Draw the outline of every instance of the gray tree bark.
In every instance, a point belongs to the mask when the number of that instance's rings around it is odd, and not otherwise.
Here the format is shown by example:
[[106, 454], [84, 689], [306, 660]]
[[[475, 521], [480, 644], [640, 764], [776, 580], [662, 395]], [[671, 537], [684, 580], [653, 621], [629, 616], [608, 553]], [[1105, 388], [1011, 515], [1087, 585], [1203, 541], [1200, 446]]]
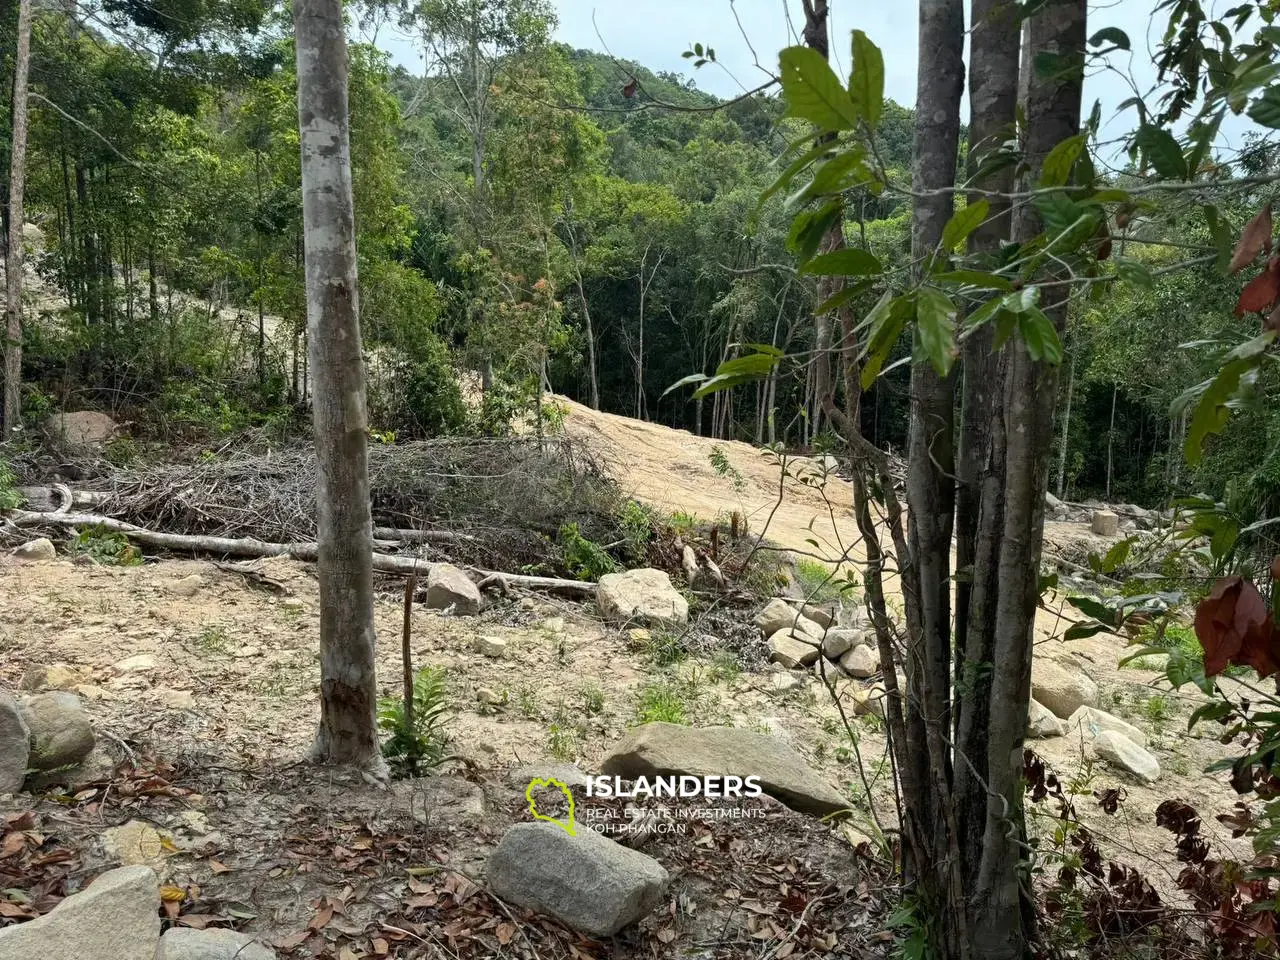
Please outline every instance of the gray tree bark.
[[312, 755], [321, 762], [353, 764], [380, 781], [388, 777], [376, 734], [376, 692], [372, 570], [372, 523], [367, 464], [365, 379], [358, 312], [358, 285], [350, 159], [348, 103], [348, 50], [340, 0], [295, 0], [293, 11], [296, 42], [303, 206], [309, 365], [314, 380], [313, 413], [318, 465], [318, 570], [321, 601], [321, 719]]
[[3, 439], [11, 438], [21, 425], [22, 307], [24, 199], [28, 122], [28, 85], [32, 12], [30, 0], [19, 0], [13, 92], [8, 234], [6, 252], [6, 339], [4, 360]]

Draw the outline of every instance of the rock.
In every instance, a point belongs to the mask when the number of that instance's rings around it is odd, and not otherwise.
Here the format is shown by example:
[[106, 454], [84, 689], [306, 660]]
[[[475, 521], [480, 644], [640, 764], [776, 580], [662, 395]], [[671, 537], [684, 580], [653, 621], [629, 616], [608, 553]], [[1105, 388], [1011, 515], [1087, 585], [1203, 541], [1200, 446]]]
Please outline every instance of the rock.
[[810, 665], [819, 657], [820, 651], [817, 639], [805, 640], [796, 638], [790, 630], [783, 629], [778, 631], [769, 637], [767, 644], [770, 651], [770, 659], [789, 669]]
[[577, 787], [586, 788], [590, 777], [575, 764], [547, 762], [523, 765], [511, 768], [505, 776], [509, 783], [519, 787], [522, 793], [530, 782], [536, 779], [554, 779], [571, 789]]
[[95, 741], [89, 719], [77, 696], [65, 692], [48, 692], [28, 698], [19, 706], [30, 733], [31, 751], [28, 763], [31, 769], [44, 771], [80, 763], [93, 749]]
[[842, 656], [839, 662], [842, 669], [852, 677], [865, 679], [877, 673], [880, 668], [879, 652], [868, 644], [854, 647]]
[[27, 561], [34, 561], [55, 560], [57, 556], [56, 549], [51, 540], [47, 538], [38, 538], [21, 544], [12, 551], [12, 555], [16, 558]]
[[730, 727], [692, 728], [660, 722], [650, 722], [634, 728], [602, 758], [601, 773], [630, 779], [668, 775], [719, 776], [731, 775], [759, 777], [763, 791], [801, 812], [822, 816], [845, 811], [850, 807], [846, 799], [812, 770], [799, 754], [774, 737]]
[[803, 686], [805, 682], [805, 676], [787, 671], [778, 671], [770, 675], [770, 692], [777, 694], [786, 693]]
[[276, 955], [274, 951], [249, 935], [223, 929], [208, 929], [200, 930], [183, 927], [172, 927], [160, 939], [154, 960], [275, 960]]
[[1051, 513], [1056, 513], [1065, 511], [1065, 504], [1051, 492], [1046, 491], [1045, 498], [1047, 508]]
[[823, 634], [823, 628], [782, 600], [774, 598], [755, 617], [754, 622], [764, 635], [768, 637], [785, 630], [820, 638]]
[[566, 630], [566, 620], [562, 617], [551, 617], [542, 621], [540, 628], [545, 631], [552, 633], [564, 633]]
[[107, 829], [100, 834], [105, 855], [126, 866], [143, 865], [155, 868], [162, 864], [166, 856], [166, 844], [160, 833], [152, 826], [142, 821], [132, 820], [122, 825]]
[[158, 880], [153, 871], [142, 865], [111, 870], [102, 874], [83, 891], [63, 900], [49, 913], [28, 922], [0, 929], [0, 960], [24, 960], [47, 957], [59, 960], [154, 960], [160, 929]]
[[822, 641], [822, 654], [830, 660], [838, 660], [856, 646], [864, 645], [864, 636], [862, 630], [843, 628], [828, 629]]
[[170, 595], [189, 598], [195, 596], [202, 588], [204, 584], [203, 577], [198, 574], [193, 574], [183, 578], [163, 583], [161, 589]]
[[1041, 739], [1064, 736], [1067, 732], [1068, 728], [1067, 722], [1059, 718], [1050, 710], [1032, 698], [1029, 705], [1028, 721], [1025, 735], [1029, 738]]
[[152, 691], [151, 696], [155, 701], [167, 709], [176, 710], [194, 710], [196, 706], [194, 695], [189, 691], [164, 688], [157, 688]]
[[424, 823], [461, 822], [482, 818], [485, 813], [484, 795], [479, 787], [459, 777], [436, 775], [427, 777], [398, 780], [393, 783], [391, 792], [397, 803], [404, 807], [417, 820]]
[[118, 674], [149, 672], [157, 669], [157, 662], [154, 656], [147, 654], [139, 654], [114, 663], [111, 669]]
[[811, 604], [804, 604], [801, 608], [801, 614], [809, 620], [815, 623], [821, 628], [828, 629], [836, 626], [838, 618], [838, 608], [834, 605], [823, 606]]
[[507, 645], [504, 639], [486, 636], [478, 636], [472, 639], [471, 647], [472, 651], [492, 658], [499, 659], [504, 658]]
[[882, 685], [876, 684], [865, 690], [851, 690], [846, 694], [851, 700], [855, 716], [872, 715], [883, 718], [885, 710], [884, 703], [886, 692]]
[[688, 622], [688, 604], [684, 597], [674, 588], [666, 572], [650, 568], [640, 568], [619, 573], [607, 574], [599, 579], [596, 594], [596, 602], [600, 613], [607, 620], [619, 622], [636, 621], [647, 626], [682, 625]]
[[114, 437], [118, 428], [116, 422], [109, 416], [103, 413], [94, 411], [78, 411], [54, 414], [45, 421], [45, 429], [54, 438], [69, 447], [77, 449], [89, 449], [103, 445]]
[[481, 703], [492, 706], [498, 706], [502, 705], [506, 702], [506, 698], [491, 688], [487, 687], [479, 687], [476, 691], [476, 698]]
[[780, 718], [774, 717], [765, 717], [758, 721], [761, 732], [773, 737], [788, 745], [792, 745], [794, 740], [792, 734], [785, 726]]
[[1056, 716], [1066, 719], [1082, 706], [1096, 706], [1098, 699], [1098, 689], [1090, 677], [1081, 669], [1053, 659], [1035, 659], [1032, 668], [1032, 694], [1034, 699], [1052, 711]]
[[83, 700], [94, 701], [109, 701], [117, 699], [115, 694], [99, 686], [88, 684], [78, 684], [70, 691], [80, 696]]
[[28, 766], [30, 751], [30, 731], [17, 704], [7, 691], [0, 689], [0, 795], [18, 792], [22, 786]]
[[43, 692], [53, 690], [72, 690], [78, 685], [87, 682], [89, 678], [89, 672], [85, 669], [73, 667], [66, 664], [59, 663], [48, 665], [29, 665], [24, 672], [20, 685], [22, 690], [32, 692]]
[[477, 586], [461, 569], [451, 564], [439, 563], [431, 567], [427, 583], [426, 607], [430, 609], [447, 609], [452, 607], [455, 614], [461, 616], [473, 616], [479, 613], [481, 605], [481, 595]]
[[281, 601], [281, 606], [285, 609], [296, 611], [304, 609], [306, 605], [305, 601], [299, 597], [287, 597]]
[[519, 823], [509, 829], [484, 864], [489, 885], [497, 896], [516, 905], [553, 916], [574, 929], [594, 937], [608, 937], [644, 917], [662, 901], [668, 878], [666, 870], [655, 860], [642, 853], [623, 846], [580, 823], [573, 837], [555, 823]]
[[1094, 510], [1092, 517], [1091, 530], [1096, 535], [1106, 537], [1115, 537], [1118, 532], [1119, 522], [1117, 514], [1109, 510]]
[[1146, 782], [1151, 783], [1156, 781], [1162, 776], [1157, 759], [1143, 747], [1138, 745], [1121, 734], [1111, 730], [1101, 730], [1092, 742], [1093, 751], [1098, 757], [1135, 775]]
[[1147, 737], [1144, 731], [1122, 719], [1099, 709], [1083, 705], [1066, 720], [1067, 734], [1072, 736], [1081, 735], [1085, 741], [1095, 740], [1102, 731], [1111, 731], [1117, 733], [1136, 744], [1143, 747], [1147, 746]]
[[116, 761], [104, 750], [99, 746], [95, 746], [88, 756], [78, 764], [49, 771], [32, 773], [28, 775], [25, 786], [31, 793], [42, 793], [60, 787], [72, 793], [77, 792], [89, 784], [96, 783], [109, 778], [116, 768]]
[[253, 644], [248, 644], [233, 649], [229, 651], [232, 658], [237, 659], [248, 659], [261, 656], [263, 651], [260, 646]]

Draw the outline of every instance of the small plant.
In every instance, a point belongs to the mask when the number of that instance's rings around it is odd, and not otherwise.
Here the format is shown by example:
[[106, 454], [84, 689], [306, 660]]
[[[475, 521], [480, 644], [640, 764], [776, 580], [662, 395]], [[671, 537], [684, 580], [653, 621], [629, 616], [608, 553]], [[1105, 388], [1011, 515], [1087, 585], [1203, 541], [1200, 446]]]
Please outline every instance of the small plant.
[[229, 637], [225, 628], [219, 625], [207, 624], [202, 629], [195, 639], [196, 646], [201, 650], [207, 653], [223, 653], [229, 648]]
[[796, 577], [807, 599], [813, 603], [821, 603], [839, 599], [847, 592], [857, 587], [856, 581], [851, 571], [847, 574], [835, 573], [824, 563], [808, 558], [800, 557], [795, 560]]
[[712, 658], [708, 675], [712, 682], [733, 683], [742, 673], [741, 665], [736, 655], [731, 651], [722, 649], [716, 651]]
[[113, 465], [119, 467], [128, 467], [140, 459], [143, 450], [136, 440], [126, 435], [122, 435], [112, 438], [106, 445], [103, 452], [105, 458]]
[[515, 701], [520, 714], [527, 719], [536, 719], [541, 711], [537, 691], [530, 685], [522, 682], [515, 687]]
[[0, 457], [0, 509], [5, 511], [20, 508], [26, 501], [16, 487], [17, 481], [8, 463]]
[[685, 538], [696, 529], [698, 523], [697, 518], [693, 515], [684, 511], [677, 511], [668, 517], [668, 523], [674, 533]]
[[86, 557], [100, 565], [127, 566], [135, 566], [143, 563], [141, 551], [130, 543], [127, 537], [122, 534], [108, 531], [100, 526], [85, 528], [76, 537], [72, 544], [72, 553]]
[[1158, 694], [1146, 699], [1144, 706], [1144, 712], [1148, 720], [1159, 729], [1169, 718], [1169, 703], [1166, 697]]
[[579, 695], [582, 701], [583, 709], [587, 716], [596, 716], [603, 712], [605, 701], [604, 689], [597, 684], [588, 682], [579, 687]]
[[627, 500], [619, 517], [619, 525], [626, 543], [627, 557], [636, 562], [643, 560], [647, 546], [653, 537], [653, 515], [649, 508], [634, 500]]
[[576, 759], [578, 749], [578, 739], [575, 730], [553, 722], [549, 728], [548, 753], [555, 759], [568, 762]]
[[414, 675], [413, 686], [412, 727], [406, 723], [404, 700], [398, 696], [379, 699], [377, 714], [378, 725], [391, 735], [382, 743], [383, 756], [397, 773], [410, 776], [437, 767], [446, 757], [445, 752], [449, 739], [446, 728], [450, 715], [448, 704], [447, 675], [444, 667], [425, 667]]
[[577, 523], [566, 523], [559, 529], [559, 542], [566, 567], [571, 574], [582, 580], [594, 581], [606, 574], [614, 572], [617, 568], [617, 564], [602, 546], [583, 536]]
[[683, 660], [686, 656], [686, 652], [682, 644], [682, 640], [679, 634], [663, 630], [653, 630], [641, 642], [643, 652], [653, 665], [660, 668], [670, 666]]
[[747, 484], [743, 475], [729, 460], [722, 446], [717, 445], [712, 447], [708, 458], [713, 469], [719, 477], [730, 480], [735, 492], [740, 495], [746, 491]]
[[663, 722], [683, 725], [687, 723], [685, 700], [676, 686], [669, 682], [655, 682], [646, 685], [641, 692], [637, 711], [638, 723], [656, 722]]

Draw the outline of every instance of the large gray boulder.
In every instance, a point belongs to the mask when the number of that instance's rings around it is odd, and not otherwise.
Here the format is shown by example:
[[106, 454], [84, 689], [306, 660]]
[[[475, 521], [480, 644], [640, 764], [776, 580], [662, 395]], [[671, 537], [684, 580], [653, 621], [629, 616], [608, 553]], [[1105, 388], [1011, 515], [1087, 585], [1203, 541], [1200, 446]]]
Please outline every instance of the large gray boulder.
[[864, 643], [849, 650], [839, 660], [840, 665], [850, 676], [861, 679], [869, 678], [880, 670], [880, 659], [878, 649]]
[[108, 871], [97, 878], [83, 891], [64, 900], [48, 913], [32, 921], [0, 929], [0, 960], [33, 960], [37, 958], [55, 958], [59, 960], [154, 960], [160, 931], [160, 900], [157, 876], [145, 866], [131, 866]]
[[473, 616], [479, 613], [481, 605], [481, 595], [477, 586], [461, 569], [450, 564], [441, 563], [432, 565], [429, 573], [427, 584], [426, 606], [431, 609], [446, 609], [452, 606], [455, 613], [464, 616]]
[[1126, 738], [1121, 734], [1111, 730], [1102, 730], [1092, 742], [1093, 753], [1100, 758], [1136, 776], [1147, 783], [1153, 783], [1161, 777], [1161, 771], [1157, 759], [1144, 748]]
[[757, 776], [765, 792], [797, 811], [822, 816], [843, 812], [849, 808], [849, 802], [817, 774], [796, 751], [774, 737], [732, 727], [693, 728], [653, 721], [634, 728], [603, 758], [600, 769], [605, 774], [633, 780], [640, 777], [683, 775], [702, 776]]
[[30, 751], [30, 731], [15, 700], [8, 692], [0, 689], [0, 794], [16, 793], [21, 789], [28, 767]]
[[91, 753], [95, 743], [94, 734], [79, 697], [65, 692], [48, 692], [31, 697], [22, 702], [20, 708], [30, 733], [31, 747], [29, 766], [35, 770], [45, 771], [80, 763]]
[[1067, 719], [1082, 706], [1096, 706], [1098, 702], [1098, 688], [1091, 678], [1078, 666], [1047, 658], [1038, 658], [1033, 661], [1032, 674], [1032, 697], [1060, 718]]
[[823, 637], [823, 627], [782, 600], [774, 598], [754, 617], [754, 622], [766, 637], [770, 636], [784, 630], [790, 630], [798, 635], [802, 634], [819, 638]]
[[13, 549], [13, 556], [19, 559], [31, 561], [55, 560], [57, 556], [56, 548], [51, 540], [47, 538], [38, 538], [26, 542]]
[[602, 576], [597, 584], [596, 601], [599, 612], [607, 620], [614, 622], [626, 622], [648, 626], [678, 626], [688, 623], [688, 603], [672, 584], [668, 575], [663, 571], [651, 568], [640, 568]]
[[553, 916], [570, 927], [594, 937], [608, 937], [644, 917], [661, 902], [668, 879], [667, 871], [655, 860], [635, 850], [623, 846], [579, 823], [573, 836], [556, 823], [518, 823], [507, 831], [484, 865], [489, 885], [499, 898], [531, 910]]
[[160, 939], [154, 960], [275, 960], [276, 952], [250, 936], [230, 930], [218, 929], [199, 930], [182, 927], [174, 927], [167, 931]]
[[1025, 736], [1029, 738], [1043, 739], [1064, 736], [1067, 732], [1068, 727], [1067, 722], [1059, 718], [1049, 709], [1033, 699], [1029, 703], [1028, 721]]
[[1066, 722], [1068, 735], [1082, 737], [1086, 742], [1094, 740], [1104, 731], [1111, 731], [1117, 733], [1136, 744], [1143, 747], [1147, 746], [1147, 736], [1144, 731], [1122, 719], [1104, 711], [1092, 707], [1082, 706], [1069, 717]]
[[784, 629], [778, 631], [769, 637], [767, 644], [770, 654], [770, 660], [790, 669], [812, 665], [820, 655], [820, 641], [816, 638], [811, 638], [802, 634], [798, 636], [792, 631]]

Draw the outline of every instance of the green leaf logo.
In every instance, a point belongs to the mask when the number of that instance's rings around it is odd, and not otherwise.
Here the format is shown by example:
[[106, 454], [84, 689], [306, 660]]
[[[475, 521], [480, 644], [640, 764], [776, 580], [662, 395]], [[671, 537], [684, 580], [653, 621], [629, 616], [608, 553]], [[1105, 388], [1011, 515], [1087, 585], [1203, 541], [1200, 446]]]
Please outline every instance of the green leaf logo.
[[[557, 824], [571, 836], [576, 836], [574, 815], [575, 805], [572, 794], [565, 784], [554, 778], [543, 779], [537, 778], [531, 780], [526, 789], [525, 795], [529, 805], [529, 812], [535, 820], [541, 820]], [[539, 813], [534, 795], [534, 790], [542, 788], [556, 788], [563, 794], [567, 801], [568, 807], [567, 819], [563, 820]]]

